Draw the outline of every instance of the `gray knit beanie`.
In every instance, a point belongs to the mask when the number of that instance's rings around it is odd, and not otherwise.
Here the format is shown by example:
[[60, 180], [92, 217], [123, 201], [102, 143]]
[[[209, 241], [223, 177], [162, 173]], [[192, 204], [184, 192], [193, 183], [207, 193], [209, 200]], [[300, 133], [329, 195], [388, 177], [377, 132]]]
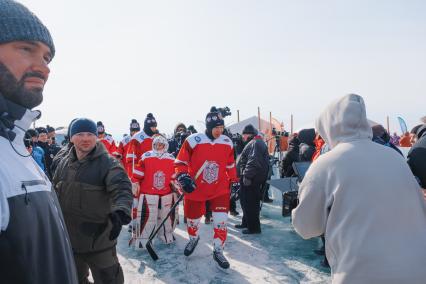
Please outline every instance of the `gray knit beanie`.
[[0, 44], [16, 41], [39, 41], [47, 45], [50, 49], [53, 58], [55, 52], [54, 43], [48, 30], [36, 16], [23, 5], [13, 0], [0, 0]]

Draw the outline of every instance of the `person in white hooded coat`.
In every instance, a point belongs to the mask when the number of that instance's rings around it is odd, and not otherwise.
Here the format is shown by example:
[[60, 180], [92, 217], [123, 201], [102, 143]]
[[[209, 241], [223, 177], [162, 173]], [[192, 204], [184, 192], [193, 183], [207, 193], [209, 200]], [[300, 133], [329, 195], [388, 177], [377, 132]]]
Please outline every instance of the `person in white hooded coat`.
[[323, 111], [316, 123], [316, 129], [330, 147], [331, 151], [321, 156], [312, 164], [300, 186], [299, 193], [300, 204], [292, 213], [292, 221], [296, 232], [306, 239], [325, 234], [326, 244], [326, 252], [331, 268], [333, 283], [426, 283], [426, 273], [426, 205], [420, 188], [403, 158], [391, 148], [372, 142], [372, 130], [368, 123], [363, 98], [352, 94], [335, 101]]

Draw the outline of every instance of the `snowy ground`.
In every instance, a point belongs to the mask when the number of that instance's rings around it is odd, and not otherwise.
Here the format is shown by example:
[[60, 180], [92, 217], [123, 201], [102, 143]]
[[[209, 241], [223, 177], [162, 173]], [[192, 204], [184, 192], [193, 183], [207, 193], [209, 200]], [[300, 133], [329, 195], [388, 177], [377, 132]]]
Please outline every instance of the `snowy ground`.
[[212, 258], [212, 225], [200, 224], [201, 239], [194, 253], [189, 257], [183, 256], [183, 251], [188, 239], [182, 215], [180, 217], [181, 222], [175, 230], [176, 242], [170, 245], [163, 245], [159, 240], [155, 243], [154, 248], [161, 259], [154, 262], [146, 251], [136, 251], [128, 246], [128, 240], [129, 234], [124, 227], [118, 243], [119, 259], [124, 271], [126, 283], [270, 283], [330, 283], [330, 273], [328, 269], [322, 268], [320, 264], [321, 258], [312, 252], [320, 246], [320, 239], [306, 240], [300, 238], [291, 227], [290, 218], [281, 216], [281, 193], [273, 188], [274, 202], [270, 204], [264, 204], [261, 214], [262, 235], [244, 235], [233, 226], [241, 222], [241, 216], [229, 217], [228, 237], [225, 249], [225, 255], [232, 265], [228, 271], [219, 270]]

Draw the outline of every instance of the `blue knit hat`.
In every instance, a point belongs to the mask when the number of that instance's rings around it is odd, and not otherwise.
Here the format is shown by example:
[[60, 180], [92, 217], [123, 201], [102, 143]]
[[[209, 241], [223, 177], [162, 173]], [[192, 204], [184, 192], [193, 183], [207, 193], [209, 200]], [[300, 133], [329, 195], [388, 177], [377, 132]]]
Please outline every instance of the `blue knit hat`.
[[84, 132], [87, 132], [97, 135], [97, 127], [95, 122], [89, 119], [85, 118], [77, 118], [71, 125], [70, 130], [69, 132], [71, 137], [76, 134]]
[[24, 6], [17, 2], [10, 0], [0, 0], [0, 44], [17, 41], [39, 41], [47, 45], [50, 49], [53, 58], [55, 51], [54, 43], [48, 30], [36, 16]]

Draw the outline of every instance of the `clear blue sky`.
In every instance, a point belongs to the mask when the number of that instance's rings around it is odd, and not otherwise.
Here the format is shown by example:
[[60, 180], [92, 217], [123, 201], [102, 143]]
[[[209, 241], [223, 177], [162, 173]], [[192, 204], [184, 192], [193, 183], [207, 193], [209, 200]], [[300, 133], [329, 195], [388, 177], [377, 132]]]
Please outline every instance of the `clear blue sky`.
[[[420, 117], [426, 115], [426, 1], [358, 0], [343, 1], [263, 0], [148, 1], [136, 0], [111, 1], [85, 0], [24, 0], [25, 4], [38, 15], [49, 28], [54, 38], [57, 53], [51, 65], [51, 75], [45, 90], [45, 102], [40, 106], [43, 116], [39, 124], [67, 125], [72, 118], [83, 116], [103, 121], [108, 131], [117, 136], [127, 132], [132, 117], [142, 122], [149, 111], [155, 114], [161, 132], [170, 133], [177, 122], [182, 121], [203, 130], [200, 123], [211, 106], [229, 106], [235, 115], [238, 108], [242, 119], [256, 114], [259, 105], [266, 120], [270, 112], [287, 126], [290, 121], [290, 113], [294, 114], [296, 128], [314, 121], [323, 107], [333, 99], [348, 93], [358, 93], [365, 98], [369, 118], [384, 124], [388, 114], [391, 120], [391, 131], [398, 130], [395, 117], [402, 114], [410, 128], [419, 122]], [[238, 120], [234, 115], [226, 120], [227, 124]]]

